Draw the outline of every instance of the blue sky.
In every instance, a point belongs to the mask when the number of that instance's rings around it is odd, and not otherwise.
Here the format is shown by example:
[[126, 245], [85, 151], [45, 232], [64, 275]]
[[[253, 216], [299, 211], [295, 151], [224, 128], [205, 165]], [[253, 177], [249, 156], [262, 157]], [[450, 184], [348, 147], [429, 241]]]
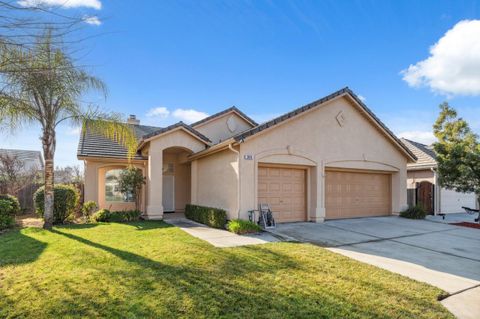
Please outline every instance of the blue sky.
[[[83, 43], [78, 57], [83, 65], [106, 82], [109, 92], [107, 100], [91, 93], [87, 99], [105, 109], [137, 115], [144, 124], [163, 126], [181, 120], [190, 121], [235, 105], [260, 122], [322, 97], [345, 86], [354, 90], [388, 127], [398, 134], [425, 142], [431, 142], [431, 127], [438, 113], [438, 105], [445, 100], [455, 107], [476, 131], [480, 133], [480, 54], [480, 6], [477, 1], [191, 1], [23, 0], [24, 5], [32, 1], [63, 5], [62, 10], [90, 17], [83, 32], [94, 37]], [[75, 159], [79, 131], [70, 127], [61, 127], [58, 135], [56, 165], [82, 164]], [[0, 147], [40, 150], [39, 127], [30, 127], [13, 135], [1, 133]]]

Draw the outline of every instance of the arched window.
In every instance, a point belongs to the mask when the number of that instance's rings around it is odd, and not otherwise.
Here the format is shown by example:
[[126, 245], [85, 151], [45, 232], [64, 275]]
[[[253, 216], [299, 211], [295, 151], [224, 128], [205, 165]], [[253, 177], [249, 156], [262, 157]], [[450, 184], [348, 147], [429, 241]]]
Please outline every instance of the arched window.
[[119, 186], [120, 176], [123, 169], [113, 169], [107, 171], [105, 175], [105, 202], [133, 202], [134, 200], [133, 196], [130, 192], [128, 193], [122, 193]]

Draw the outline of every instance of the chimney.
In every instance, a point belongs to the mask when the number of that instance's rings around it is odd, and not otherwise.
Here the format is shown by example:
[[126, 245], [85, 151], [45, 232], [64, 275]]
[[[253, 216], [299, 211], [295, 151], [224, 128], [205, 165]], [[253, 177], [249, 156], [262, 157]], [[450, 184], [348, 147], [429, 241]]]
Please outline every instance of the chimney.
[[141, 121], [136, 119], [136, 115], [131, 114], [128, 119], [127, 122], [128, 124], [139, 125]]

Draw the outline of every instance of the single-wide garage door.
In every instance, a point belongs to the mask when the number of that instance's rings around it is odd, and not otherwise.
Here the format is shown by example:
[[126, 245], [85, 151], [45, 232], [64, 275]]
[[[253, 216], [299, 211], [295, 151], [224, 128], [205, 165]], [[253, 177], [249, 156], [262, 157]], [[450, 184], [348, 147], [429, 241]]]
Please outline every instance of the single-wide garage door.
[[259, 166], [258, 171], [258, 203], [268, 203], [273, 212], [276, 222], [286, 222], [303, 221], [307, 220], [306, 199], [306, 182], [305, 178], [306, 172], [304, 169], [280, 167]]
[[378, 216], [389, 215], [391, 212], [391, 178], [389, 174], [365, 172], [331, 171], [326, 170], [325, 183], [325, 195], [326, 219], [352, 218], [357, 217]]
[[476, 202], [476, 197], [475, 193], [463, 193], [457, 192], [453, 190], [449, 190], [442, 188], [440, 190], [440, 203], [441, 207], [440, 212], [443, 213], [461, 213], [465, 211], [461, 207], [463, 206], [472, 208], [476, 208], [477, 200]]

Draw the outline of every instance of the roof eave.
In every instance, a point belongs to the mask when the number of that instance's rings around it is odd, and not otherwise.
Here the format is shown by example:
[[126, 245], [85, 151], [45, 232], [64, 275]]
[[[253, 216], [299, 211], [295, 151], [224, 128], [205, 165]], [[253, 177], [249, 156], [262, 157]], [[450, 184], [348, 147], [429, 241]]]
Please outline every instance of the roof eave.
[[[137, 147], [137, 151], [142, 149], [146, 144], [152, 140], [160, 137], [167, 134], [177, 131], [177, 130], [181, 130], [185, 132], [191, 136], [197, 139], [203, 143], [208, 146], [211, 145], [211, 141], [207, 138], [202, 138], [196, 134], [195, 134], [185, 127], [187, 125], [181, 122], [180, 122], [173, 125], [171, 126], [176, 126], [169, 129], [161, 132], [157, 134], [153, 134], [150, 136], [146, 138], [142, 138], [139, 143]], [[194, 131], [194, 128], [190, 128], [193, 129]]]
[[233, 137], [236, 141], [243, 141], [251, 137], [273, 128], [280, 124], [312, 110], [326, 103], [342, 97], [349, 97], [351, 101], [358, 105], [373, 121], [390, 139], [407, 158], [409, 163], [413, 163], [417, 161], [416, 156], [392, 133], [359, 98], [347, 87], [332, 93], [318, 100], [303, 106], [276, 118], [244, 132], [240, 133]]
[[253, 127], [259, 126], [257, 125], [259, 124], [249, 117], [239, 109], [235, 106], [231, 107], [216, 113], [206, 118], [191, 124], [192, 128], [205, 125], [222, 116], [229, 115], [227, 114], [234, 113], [248, 123]]

